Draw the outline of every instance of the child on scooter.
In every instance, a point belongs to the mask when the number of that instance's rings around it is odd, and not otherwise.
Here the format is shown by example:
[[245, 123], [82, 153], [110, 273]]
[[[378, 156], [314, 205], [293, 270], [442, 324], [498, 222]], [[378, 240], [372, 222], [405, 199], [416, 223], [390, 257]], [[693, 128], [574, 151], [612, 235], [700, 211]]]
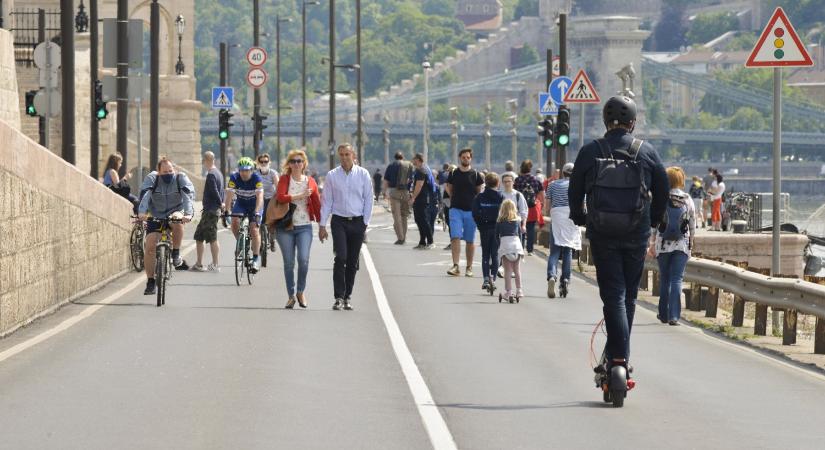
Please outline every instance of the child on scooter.
[[[502, 202], [496, 226], [496, 234], [499, 239], [498, 256], [504, 268], [505, 290], [503, 297], [510, 302], [518, 302], [523, 295], [521, 279], [520, 262], [524, 254], [520, 236], [520, 226], [521, 220], [515, 204], [512, 200], [507, 199]], [[514, 274], [515, 280], [515, 290], [512, 289], [512, 278]]]

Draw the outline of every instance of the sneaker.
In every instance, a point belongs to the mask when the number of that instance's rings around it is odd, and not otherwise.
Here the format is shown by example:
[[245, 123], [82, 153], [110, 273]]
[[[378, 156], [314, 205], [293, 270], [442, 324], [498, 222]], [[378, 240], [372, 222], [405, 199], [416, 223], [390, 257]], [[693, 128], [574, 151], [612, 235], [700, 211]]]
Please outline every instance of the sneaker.
[[178, 267], [182, 265], [183, 264], [183, 260], [181, 256], [179, 255], [178, 255], [172, 259], [173, 266]]
[[207, 270], [203, 265], [199, 264], [196, 264], [192, 266], [190, 270], [192, 271], [199, 272], [206, 272]]
[[481, 287], [482, 290], [486, 290], [489, 289], [490, 283], [489, 279], [487, 279], [485, 278]]
[[249, 272], [253, 274], [257, 273], [259, 269], [259, 263], [257, 258], [253, 258], [251, 265], [249, 268]]
[[451, 250], [451, 244], [448, 244], [442, 249], [446, 251], [448, 250]]
[[529, 252], [528, 251], [527, 256], [533, 256], [533, 252]]
[[524, 296], [523, 291], [521, 288], [518, 288], [515, 295], [518, 298], [520, 298]]
[[465, 270], [465, 277], [473, 277], [473, 273], [471, 268], [469, 267], [468, 266]]
[[502, 266], [499, 266], [497, 273], [498, 278], [503, 278], [504, 276], [504, 270]]
[[405, 241], [403, 240], [398, 240], [394, 242], [394, 245], [404, 245]]
[[144, 291], [144, 295], [154, 295], [156, 292], [156, 284], [154, 279], [148, 279], [147, 282], [146, 287]]
[[349, 299], [344, 299], [343, 305], [343, 309], [348, 311], [352, 311], [354, 309], [352, 305], [351, 304]]
[[425, 249], [430, 250], [428, 249], [433, 249], [435, 248], [435, 244], [433, 243], [431, 243], [427, 245], [426, 244]]
[[209, 264], [207, 268], [209, 272], [213, 272], [218, 273], [220, 272], [220, 267], [216, 264]]
[[672, 319], [668, 321], [668, 324], [671, 326], [680, 326], [680, 322], [679, 324], [678, 320]]
[[334, 303], [332, 307], [333, 310], [340, 310], [343, 304], [343, 300], [338, 298], [336, 298]]
[[459, 276], [460, 274], [460, 270], [457, 264], [454, 264], [451, 269], [447, 271], [447, 274], [453, 276]]
[[556, 278], [552, 277], [548, 279], [547, 284], [547, 294], [548, 298], [555, 298], [556, 294], [555, 292], [555, 288]]
[[422, 250], [427, 248], [428, 247], [424, 244], [419, 244], [411, 249], [416, 250]]

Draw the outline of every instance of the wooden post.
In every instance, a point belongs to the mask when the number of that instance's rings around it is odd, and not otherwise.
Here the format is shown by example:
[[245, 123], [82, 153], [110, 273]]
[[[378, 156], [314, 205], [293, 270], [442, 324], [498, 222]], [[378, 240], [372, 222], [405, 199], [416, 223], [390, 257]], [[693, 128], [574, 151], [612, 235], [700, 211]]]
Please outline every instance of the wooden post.
[[646, 269], [643, 269], [640, 284], [640, 289], [643, 290], [647, 291], [649, 288], [649, 282], [650, 270]]
[[794, 345], [797, 341], [797, 311], [789, 309], [784, 311], [783, 320], [783, 345]]
[[764, 305], [756, 304], [755, 310], [754, 334], [758, 336], [766, 336], [767, 321], [768, 315], [768, 306]]
[[706, 304], [706, 317], [710, 317], [715, 318], [717, 315], [718, 303], [720, 292], [719, 288], [713, 287], [709, 287], [707, 292], [708, 292]]
[[691, 283], [691, 304], [689, 308], [692, 311], [701, 311], [701, 303], [702, 287], [697, 283]]
[[825, 319], [818, 317], [816, 318], [814, 353], [817, 354], [825, 354]]
[[733, 311], [732, 326], [737, 327], [742, 327], [743, 325], [745, 306], [745, 301], [740, 295], [735, 295], [734, 298]]
[[651, 294], [654, 296], [660, 296], [660, 275], [658, 271], [652, 271], [652, 290]]
[[685, 309], [689, 310], [693, 310], [692, 305], [693, 307], [693, 292], [691, 288], [687, 287], [683, 287], [682, 292], [684, 296], [685, 300]]

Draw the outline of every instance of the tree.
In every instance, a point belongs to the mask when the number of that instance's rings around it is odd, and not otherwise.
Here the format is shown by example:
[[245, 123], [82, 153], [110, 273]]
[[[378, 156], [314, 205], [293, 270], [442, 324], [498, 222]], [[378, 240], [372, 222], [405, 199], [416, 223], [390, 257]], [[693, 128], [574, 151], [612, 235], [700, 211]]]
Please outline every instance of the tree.
[[697, 15], [691, 23], [690, 28], [686, 35], [687, 41], [691, 44], [704, 44], [729, 31], [733, 31], [737, 30], [739, 25], [738, 20], [734, 14], [730, 12], [721, 12], [717, 13], [701, 13]]
[[767, 117], [762, 113], [751, 107], [740, 107], [736, 112], [727, 122], [727, 128], [737, 130], [760, 131], [771, 129], [770, 128]]
[[685, 38], [685, 25], [684, 21], [685, 11], [685, 3], [677, 0], [671, 0], [664, 3], [663, 7], [662, 14], [653, 31], [651, 38], [654, 44], [652, 48], [656, 51], [672, 51], [677, 50], [686, 43]]
[[518, 20], [522, 17], [537, 17], [539, 14], [539, 0], [519, 0], [514, 10], [513, 16], [514, 20]]

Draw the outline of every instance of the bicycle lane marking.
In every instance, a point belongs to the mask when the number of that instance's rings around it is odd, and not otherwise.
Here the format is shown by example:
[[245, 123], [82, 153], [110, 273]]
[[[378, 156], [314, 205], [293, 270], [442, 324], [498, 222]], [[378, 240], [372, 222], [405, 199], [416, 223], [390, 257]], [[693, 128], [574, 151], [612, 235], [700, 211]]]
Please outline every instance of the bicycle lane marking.
[[[43, 332], [5, 350], [0, 353], [0, 363], [14, 356], [67, 330], [78, 323], [91, 316], [103, 307], [113, 302], [140, 285], [145, 279], [142, 272], [136, 279], [130, 282], [124, 287], [101, 300], [97, 304], [88, 306], [75, 315], [63, 321], [51, 328]], [[195, 244], [193, 243], [181, 250], [181, 254], [187, 254], [195, 249]]]
[[409, 349], [391, 310], [377, 271], [368, 248], [363, 246], [362, 253], [375, 295], [378, 308], [391, 342], [392, 347], [404, 375], [418, 411], [434, 449], [439, 450], [453, 450], [458, 448], [447, 426]]

